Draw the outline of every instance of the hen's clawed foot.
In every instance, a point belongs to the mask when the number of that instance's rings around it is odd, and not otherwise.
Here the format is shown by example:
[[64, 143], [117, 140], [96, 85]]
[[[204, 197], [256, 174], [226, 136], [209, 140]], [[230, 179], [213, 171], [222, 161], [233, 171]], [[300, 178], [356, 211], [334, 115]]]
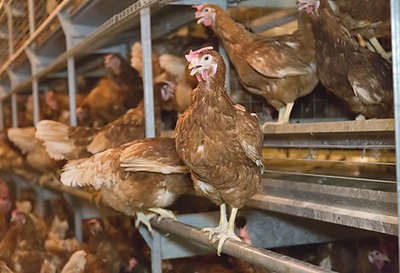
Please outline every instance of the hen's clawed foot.
[[146, 214], [142, 212], [137, 212], [136, 214], [135, 227], [138, 228], [138, 226], [142, 223], [146, 226], [151, 233], [152, 233], [152, 228], [150, 222], [150, 220], [157, 216], [156, 215], [155, 213], [150, 213]]
[[226, 227], [225, 227], [217, 226], [219, 227], [211, 228], [205, 228], [201, 229], [201, 232], [206, 233], [208, 232], [209, 234], [209, 238], [207, 239], [211, 240], [211, 239], [215, 234], [219, 234], [223, 233], [226, 229]]
[[158, 217], [157, 221], [159, 222], [163, 219], [171, 219], [176, 220], [176, 217], [174, 213], [170, 210], [159, 208], [151, 208], [148, 210], [160, 216]]
[[218, 241], [217, 254], [219, 256], [221, 255], [222, 247], [227, 239], [231, 239], [242, 242], [241, 241], [241, 239], [232, 231], [228, 229], [223, 232], [215, 236], [212, 241], [213, 243], [217, 241]]

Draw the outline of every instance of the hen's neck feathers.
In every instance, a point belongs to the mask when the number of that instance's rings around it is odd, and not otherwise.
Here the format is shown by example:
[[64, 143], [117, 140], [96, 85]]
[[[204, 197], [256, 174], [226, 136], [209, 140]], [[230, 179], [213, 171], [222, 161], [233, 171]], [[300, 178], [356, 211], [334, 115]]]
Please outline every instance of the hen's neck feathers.
[[358, 43], [353, 39], [351, 34], [347, 28], [341, 23], [340, 19], [336, 16], [326, 0], [321, 0], [320, 5], [319, 11], [319, 15], [314, 15], [312, 16], [314, 23], [314, 30], [317, 40], [321, 40], [330, 45], [337, 47], [334, 45], [339, 44], [351, 48], [355, 51], [357, 51], [359, 47]]
[[249, 42], [256, 36], [252, 33], [246, 30], [242, 24], [238, 23], [231, 18], [230, 14], [226, 11], [221, 9], [216, 11], [216, 18], [213, 27], [214, 32], [224, 41], [222, 42], [227, 42], [235, 44], [241, 44]]
[[221, 105], [221, 98], [227, 102], [230, 106], [234, 107], [234, 103], [227, 94], [224, 86], [225, 80], [225, 69], [219, 68], [216, 74], [212, 77], [210, 77], [208, 81], [203, 81], [199, 82], [197, 88], [194, 90], [192, 99], [193, 103], [209, 104], [214, 105]]

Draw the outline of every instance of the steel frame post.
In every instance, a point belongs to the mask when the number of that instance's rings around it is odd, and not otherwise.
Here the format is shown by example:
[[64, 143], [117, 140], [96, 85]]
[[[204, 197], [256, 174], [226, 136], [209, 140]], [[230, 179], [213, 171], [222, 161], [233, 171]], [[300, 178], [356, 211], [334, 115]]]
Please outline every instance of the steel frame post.
[[[392, 55], [393, 77], [394, 104], [395, 126], [396, 153], [396, 162], [397, 196], [398, 218], [399, 222], [398, 227], [398, 233], [399, 247], [400, 245], [400, 228], [399, 230], [400, 222], [400, 32], [400, 2], [397, 0], [391, 0], [391, 29], [392, 33], [391, 37], [392, 41]], [[400, 252], [399, 255], [400, 258]]]
[[151, 27], [150, 8], [144, 8], [140, 10], [140, 17], [141, 39], [142, 46], [143, 74], [144, 95], [145, 109], [145, 127], [146, 137], [155, 137], [156, 132], [155, 127], [154, 100], [153, 80], [152, 65], [152, 52], [151, 31]]

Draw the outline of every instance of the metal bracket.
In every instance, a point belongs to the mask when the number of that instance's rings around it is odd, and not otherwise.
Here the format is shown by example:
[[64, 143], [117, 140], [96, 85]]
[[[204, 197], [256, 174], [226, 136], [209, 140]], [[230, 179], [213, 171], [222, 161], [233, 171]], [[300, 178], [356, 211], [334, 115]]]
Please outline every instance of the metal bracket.
[[28, 58], [31, 65], [32, 73], [34, 75], [49, 64], [55, 59], [47, 56], [40, 55], [30, 46], [25, 49], [25, 52]]
[[29, 75], [21, 72], [22, 71], [18, 71], [18, 72], [10, 68], [6, 70], [9, 77], [11, 86], [11, 89], [15, 88], [17, 86], [24, 81], [26, 81], [29, 77]]
[[127, 49], [127, 45], [125, 44], [119, 44], [121, 45], [117, 45], [104, 48], [100, 49], [95, 51], [95, 53], [100, 54], [110, 54], [108, 53], [118, 54], [124, 58], [128, 58]]
[[67, 12], [63, 11], [65, 12], [59, 12], [57, 15], [60, 22], [62, 28], [65, 34], [67, 42], [67, 49], [69, 49], [76, 45], [78, 43], [83, 39], [89, 34], [95, 30], [96, 28], [92, 26], [73, 23], [71, 19], [71, 15]]

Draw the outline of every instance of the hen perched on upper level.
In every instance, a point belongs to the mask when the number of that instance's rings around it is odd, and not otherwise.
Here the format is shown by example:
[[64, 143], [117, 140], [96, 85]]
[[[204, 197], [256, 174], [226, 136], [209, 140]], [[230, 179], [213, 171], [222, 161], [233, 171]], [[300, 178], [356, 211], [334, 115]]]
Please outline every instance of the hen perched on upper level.
[[278, 123], [287, 123], [295, 100], [310, 93], [314, 89], [318, 82], [316, 70], [314, 38], [308, 17], [300, 16], [299, 27], [295, 34], [268, 38], [248, 32], [243, 25], [237, 23], [230, 17], [229, 13], [217, 5], [195, 5], [197, 22], [211, 28], [222, 42], [237, 72], [240, 83], [250, 92], [264, 97], [275, 109], [279, 110]]
[[392, 75], [391, 64], [378, 54], [360, 46], [353, 38], [349, 31], [334, 13], [327, 0], [300, 0], [300, 9], [304, 9], [309, 13], [313, 23], [313, 30], [315, 34], [316, 42], [316, 55], [318, 71], [321, 82], [326, 88], [344, 101], [355, 114], [360, 114], [367, 118], [388, 117], [393, 116], [393, 98]]

